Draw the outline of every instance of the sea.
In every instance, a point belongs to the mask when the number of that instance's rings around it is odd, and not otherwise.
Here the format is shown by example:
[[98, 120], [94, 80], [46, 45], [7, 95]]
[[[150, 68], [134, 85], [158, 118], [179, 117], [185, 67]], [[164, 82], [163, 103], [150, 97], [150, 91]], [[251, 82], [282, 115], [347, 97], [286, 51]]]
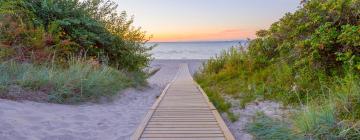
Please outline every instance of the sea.
[[222, 51], [227, 50], [234, 46], [238, 46], [241, 44], [243, 44], [247, 42], [244, 40], [240, 40], [238, 41], [212, 41], [190, 42], [153, 42], [147, 43], [147, 46], [157, 45], [156, 46], [152, 51], [151, 49], [150, 54], [151, 52], [153, 58], [158, 59], [210, 59], [210, 58], [220, 54]]

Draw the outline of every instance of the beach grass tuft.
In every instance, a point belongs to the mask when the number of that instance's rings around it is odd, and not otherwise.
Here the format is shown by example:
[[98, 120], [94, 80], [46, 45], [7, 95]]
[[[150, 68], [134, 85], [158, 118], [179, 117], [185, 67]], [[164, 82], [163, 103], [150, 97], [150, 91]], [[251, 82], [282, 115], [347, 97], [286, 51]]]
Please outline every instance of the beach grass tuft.
[[58, 103], [75, 103], [87, 101], [94, 101], [102, 97], [111, 97], [123, 89], [132, 86], [141, 85], [145, 84], [146, 74], [142, 73], [136, 73], [136, 74], [118, 70], [105, 65], [96, 64], [98, 65], [91, 64], [91, 62], [81, 58], [74, 58], [69, 61], [66, 67], [60, 67], [56, 65], [37, 65], [25, 63], [20, 63], [12, 61], [4, 62], [0, 64], [0, 84], [2, 95], [7, 94], [7, 88], [11, 87], [11, 85], [17, 85], [25, 89], [33, 91], [42, 91], [47, 93], [47, 101]]
[[289, 126], [286, 122], [271, 118], [267, 116], [263, 113], [262, 112], [258, 112], [253, 118], [254, 120], [246, 126], [246, 130], [256, 137], [256, 139], [263, 140], [294, 140], [299, 139], [299, 137], [293, 133]]

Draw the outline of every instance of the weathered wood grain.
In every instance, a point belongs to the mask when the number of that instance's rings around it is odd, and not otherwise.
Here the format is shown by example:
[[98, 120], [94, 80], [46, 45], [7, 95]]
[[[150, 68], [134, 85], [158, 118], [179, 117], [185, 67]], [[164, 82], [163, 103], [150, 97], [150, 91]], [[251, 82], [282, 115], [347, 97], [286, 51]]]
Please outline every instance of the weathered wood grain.
[[188, 70], [187, 64], [181, 64], [177, 74], [173, 81], [167, 86], [154, 104], [142, 123], [134, 134], [132, 138], [134, 140], [188, 140], [192, 139], [199, 140], [234, 140], [234, 138], [217, 111], [207, 97], [207, 96], [198, 84], [194, 82]]

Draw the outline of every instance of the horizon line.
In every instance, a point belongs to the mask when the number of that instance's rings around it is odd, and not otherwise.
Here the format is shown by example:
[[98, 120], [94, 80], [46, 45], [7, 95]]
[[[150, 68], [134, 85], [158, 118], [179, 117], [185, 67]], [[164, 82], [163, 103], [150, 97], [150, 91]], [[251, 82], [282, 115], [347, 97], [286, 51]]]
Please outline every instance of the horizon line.
[[200, 42], [198, 43], [203, 42], [235, 42], [242, 41], [246, 41], [249, 39], [240, 39], [236, 40], [207, 40], [191, 41], [192, 40], [186, 41], [149, 41], [146, 43], [180, 43], [195, 42]]

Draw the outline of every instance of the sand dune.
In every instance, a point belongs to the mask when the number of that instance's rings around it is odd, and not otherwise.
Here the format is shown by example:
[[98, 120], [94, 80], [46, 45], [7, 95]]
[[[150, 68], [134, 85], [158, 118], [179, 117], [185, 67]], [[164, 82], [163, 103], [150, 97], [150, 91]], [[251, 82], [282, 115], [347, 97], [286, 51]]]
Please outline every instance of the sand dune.
[[160, 71], [148, 79], [149, 87], [145, 88], [141, 90], [137, 89], [129, 89], [121, 93], [113, 102], [97, 104], [69, 105], [64, 105], [45, 103], [40, 103], [29, 101], [18, 102], [14, 101], [0, 99], [0, 140], [127, 140], [135, 130], [138, 124], [142, 119], [146, 113], [168, 82], [172, 80], [178, 69], [178, 63], [189, 63], [190, 72], [193, 73], [201, 66], [202, 60], [156, 60], [151, 63], [151, 67], [161, 67]]

